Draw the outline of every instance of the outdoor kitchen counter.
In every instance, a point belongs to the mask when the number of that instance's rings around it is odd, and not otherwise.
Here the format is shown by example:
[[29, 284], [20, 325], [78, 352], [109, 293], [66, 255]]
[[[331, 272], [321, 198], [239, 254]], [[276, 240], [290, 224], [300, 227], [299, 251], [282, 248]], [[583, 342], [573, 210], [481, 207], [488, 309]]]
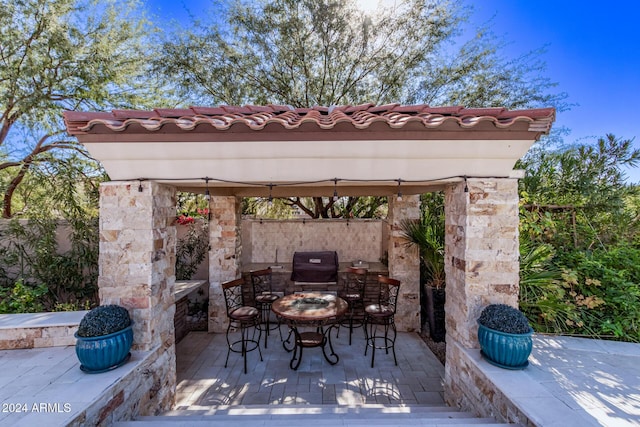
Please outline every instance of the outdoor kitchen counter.
[[[274, 268], [274, 263], [251, 263], [243, 266], [242, 270], [242, 274], [249, 287], [251, 282], [249, 275], [250, 271], [265, 269], [272, 266], [273, 286], [273, 291], [285, 294], [290, 294], [299, 291], [317, 291], [340, 292], [345, 284], [347, 269], [352, 266], [351, 260], [348, 262], [340, 262], [338, 272], [338, 283], [324, 283], [302, 284], [291, 281], [292, 263], [278, 263], [282, 268]], [[376, 284], [378, 274], [388, 275], [388, 267], [379, 262], [365, 262], [368, 266], [367, 284]]]
[[[242, 267], [242, 273], [248, 273], [251, 271], [265, 269], [272, 266], [273, 274], [280, 273], [288, 273], [290, 276], [292, 272], [292, 263], [278, 263], [277, 265], [273, 263], [250, 263]], [[365, 261], [365, 265], [363, 268], [367, 268], [370, 274], [388, 274], [388, 267], [380, 262], [369, 262]], [[346, 273], [347, 269], [352, 266], [352, 262], [340, 262], [338, 273]], [[368, 269], [366, 266], [368, 263]]]

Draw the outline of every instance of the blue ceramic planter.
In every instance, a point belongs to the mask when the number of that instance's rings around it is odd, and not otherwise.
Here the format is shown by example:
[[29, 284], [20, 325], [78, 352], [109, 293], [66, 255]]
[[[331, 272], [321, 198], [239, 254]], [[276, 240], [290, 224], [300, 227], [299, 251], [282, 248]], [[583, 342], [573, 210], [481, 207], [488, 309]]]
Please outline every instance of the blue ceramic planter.
[[478, 340], [480, 344], [482, 356], [491, 364], [507, 369], [524, 369], [528, 364], [527, 360], [532, 350], [532, 336], [533, 330], [525, 334], [512, 334], [499, 331], [488, 328], [481, 324], [478, 324]]
[[81, 337], [75, 334], [76, 340], [76, 354], [81, 363], [81, 369], [86, 372], [91, 373], [98, 373], [117, 368], [126, 362], [130, 356], [129, 352], [133, 342], [133, 338], [132, 325], [120, 331], [107, 335], [96, 337]]

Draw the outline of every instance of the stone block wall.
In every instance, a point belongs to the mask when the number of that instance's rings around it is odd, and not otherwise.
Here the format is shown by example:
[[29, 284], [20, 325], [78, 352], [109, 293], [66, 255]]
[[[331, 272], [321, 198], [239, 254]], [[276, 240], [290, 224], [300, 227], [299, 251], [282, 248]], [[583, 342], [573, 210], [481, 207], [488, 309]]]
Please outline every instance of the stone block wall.
[[130, 371], [116, 382], [103, 394], [66, 425], [70, 427], [101, 426], [108, 426], [120, 421], [129, 421], [141, 416], [160, 415], [170, 409], [173, 404], [175, 392], [175, 368], [175, 356], [173, 352], [168, 352], [162, 348], [158, 348], [154, 351], [143, 355], [143, 359], [137, 368]]
[[445, 196], [445, 264], [447, 299], [446, 305], [447, 321], [446, 327], [448, 337], [454, 339], [469, 348], [478, 348], [476, 321], [482, 309], [490, 303], [501, 303], [517, 306], [519, 286], [518, 196], [516, 179], [468, 179], [466, 192], [464, 182], [448, 187]]
[[245, 219], [241, 222], [243, 243], [242, 264], [257, 263], [275, 263], [277, 250], [277, 262], [282, 263], [291, 263], [295, 251], [336, 251], [341, 262], [360, 260], [376, 262], [383, 256], [386, 242], [386, 236], [383, 232], [384, 221], [380, 220], [307, 219], [279, 220], [265, 220]]
[[457, 362], [448, 366], [449, 380], [447, 384], [448, 390], [446, 402], [451, 406], [459, 408], [463, 411], [468, 411], [479, 417], [495, 418], [499, 423], [510, 423], [528, 427], [537, 426], [514, 402], [512, 396], [505, 395], [491, 380], [490, 376], [483, 372], [469, 355], [458, 343], [453, 342], [447, 344], [447, 358], [451, 354], [451, 359]]
[[100, 273], [98, 281], [101, 304], [119, 304], [130, 310], [134, 324], [134, 349], [147, 351], [159, 345], [172, 345], [174, 338], [173, 321], [175, 308], [174, 304], [175, 260], [176, 230], [173, 224], [176, 212], [175, 188], [151, 182], [145, 183], [142, 192], [138, 192], [138, 183], [127, 183], [109, 182], [101, 184], [100, 215]]
[[396, 279], [401, 281], [397, 312], [394, 320], [399, 331], [419, 331], [421, 327], [420, 316], [420, 277], [419, 264], [420, 260], [418, 251], [415, 247], [407, 245], [407, 241], [403, 236], [401, 224], [405, 220], [416, 220], [420, 218], [420, 195], [415, 195], [405, 196], [400, 200], [396, 197], [389, 197], [389, 210], [388, 214], [389, 234], [388, 248], [389, 264], [389, 277]]
[[209, 323], [208, 332], [226, 332], [227, 323], [226, 308], [221, 286], [224, 282], [238, 278], [241, 274], [241, 268], [242, 238], [240, 230], [241, 210], [241, 198], [217, 196], [211, 198], [210, 203], [211, 219], [209, 225], [210, 241], [209, 264]]
[[139, 392], [140, 404], [147, 407], [137, 409], [142, 415], [170, 409], [175, 395], [176, 379], [174, 318], [175, 310], [175, 263], [176, 229], [174, 225], [176, 210], [176, 189], [172, 187], [151, 181], [142, 183], [134, 182], [108, 182], [100, 185], [100, 255], [99, 260], [100, 272], [98, 281], [101, 304], [119, 304], [129, 310], [133, 321], [134, 342], [133, 349], [152, 352], [156, 356], [148, 362], [154, 367], [143, 373], [144, 379]]
[[24, 349], [61, 346], [75, 346], [76, 340], [74, 335], [82, 318], [88, 311], [33, 313], [9, 314], [0, 314], [0, 350], [15, 349]]
[[477, 319], [485, 306], [492, 303], [503, 303], [517, 307], [519, 288], [519, 252], [518, 229], [519, 224], [517, 179], [485, 179], [475, 178], [448, 187], [445, 192], [445, 236], [446, 310], [447, 350], [445, 368], [445, 400], [452, 405], [464, 408], [488, 408], [502, 414], [507, 414], [486, 401], [488, 397], [483, 395], [485, 389], [491, 390], [473, 366], [467, 364], [460, 349], [479, 349], [477, 338]]

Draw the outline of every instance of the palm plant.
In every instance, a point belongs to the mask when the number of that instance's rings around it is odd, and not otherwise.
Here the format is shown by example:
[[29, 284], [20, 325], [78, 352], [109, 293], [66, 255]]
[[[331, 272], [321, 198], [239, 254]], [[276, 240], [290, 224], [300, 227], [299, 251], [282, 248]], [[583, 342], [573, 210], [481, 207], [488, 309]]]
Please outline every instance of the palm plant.
[[401, 223], [402, 233], [403, 237], [407, 240], [410, 245], [414, 245], [419, 249], [421, 264], [421, 281], [428, 284], [437, 289], [443, 289], [445, 286], [444, 251], [444, 219], [443, 215], [436, 216], [429, 210], [424, 210], [421, 220], [406, 220]]
[[519, 304], [520, 308], [528, 318], [536, 331], [548, 333], [562, 333], [566, 331], [567, 324], [578, 321], [579, 316], [576, 309], [567, 298], [568, 291], [562, 285], [563, 272], [553, 265], [553, 259], [556, 252], [550, 244], [537, 244], [533, 242], [525, 235], [521, 235], [520, 248], [520, 287]]

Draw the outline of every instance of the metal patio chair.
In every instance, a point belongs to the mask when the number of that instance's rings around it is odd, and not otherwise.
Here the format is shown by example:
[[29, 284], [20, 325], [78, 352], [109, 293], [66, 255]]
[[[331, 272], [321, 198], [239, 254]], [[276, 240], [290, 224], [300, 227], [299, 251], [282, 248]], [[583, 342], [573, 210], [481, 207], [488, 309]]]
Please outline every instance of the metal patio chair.
[[397, 333], [394, 318], [396, 312], [398, 295], [401, 281], [380, 275], [379, 274], [377, 284], [377, 303], [368, 305], [364, 308], [364, 327], [366, 343], [365, 352], [366, 357], [368, 348], [372, 347], [371, 367], [374, 367], [375, 355], [376, 349], [384, 349], [387, 354], [391, 348], [393, 355], [395, 364], [397, 367], [397, 360], [395, 350], [395, 342]]
[[[261, 336], [260, 321], [260, 312], [257, 308], [245, 305], [243, 291], [244, 280], [240, 278], [222, 284], [229, 324], [226, 333], [228, 348], [225, 364], [227, 368], [230, 352], [240, 353], [242, 355], [244, 364], [244, 373], [247, 374], [247, 353], [257, 349], [260, 355], [260, 360], [263, 360], [259, 344]], [[231, 331], [236, 326], [240, 332], [240, 339], [232, 340]], [[256, 330], [259, 337], [256, 338]], [[253, 330], [250, 336], [251, 328]]]

